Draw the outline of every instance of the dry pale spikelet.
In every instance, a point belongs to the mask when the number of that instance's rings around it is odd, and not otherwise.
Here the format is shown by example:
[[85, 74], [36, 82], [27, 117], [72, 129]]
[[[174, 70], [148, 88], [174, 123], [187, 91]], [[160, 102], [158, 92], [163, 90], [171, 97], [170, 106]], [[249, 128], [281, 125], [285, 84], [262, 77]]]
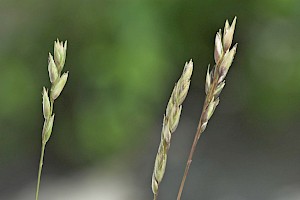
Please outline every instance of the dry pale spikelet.
[[42, 100], [43, 109], [43, 114], [45, 119], [49, 118], [51, 114], [50, 101], [48, 96], [48, 92], [44, 86], [43, 89], [42, 95], [43, 101]]
[[51, 97], [53, 100], [57, 99], [60, 94], [62, 91], [67, 81], [68, 76], [68, 72], [67, 72], [63, 74], [59, 79], [53, 86], [51, 89]]
[[190, 79], [192, 74], [193, 68], [193, 63], [191, 59], [188, 64], [186, 63], [182, 74], [180, 78], [177, 83], [176, 83], [167, 106], [166, 112], [163, 121], [163, 126], [161, 134], [161, 139], [155, 161], [154, 169], [152, 177], [152, 190], [154, 195], [154, 199], [158, 198], [157, 197], [159, 185], [163, 178], [165, 171], [167, 160], [167, 155], [170, 145], [171, 135], [176, 129], [178, 125], [181, 113], [182, 108], [182, 104], [188, 92], [190, 84]]
[[233, 21], [231, 27], [229, 24], [228, 20], [226, 20], [224, 30], [223, 42], [224, 52], [226, 52], [230, 47], [232, 43], [233, 39], [233, 37], [235, 29], [236, 21], [236, 16]]
[[64, 66], [66, 58], [67, 42], [66, 40], [65, 43], [61, 42], [57, 39], [57, 41], [55, 41], [54, 46], [54, 59], [59, 73], [61, 73], [62, 70]]
[[42, 143], [44, 144], [48, 143], [47, 142], [50, 138], [52, 131], [54, 120], [54, 115], [55, 117], [54, 113], [49, 119], [45, 119], [42, 135]]
[[49, 57], [48, 70], [50, 81], [51, 83], [55, 83], [55, 82], [57, 79], [59, 75], [58, 70], [54, 61], [53, 57], [49, 52]]

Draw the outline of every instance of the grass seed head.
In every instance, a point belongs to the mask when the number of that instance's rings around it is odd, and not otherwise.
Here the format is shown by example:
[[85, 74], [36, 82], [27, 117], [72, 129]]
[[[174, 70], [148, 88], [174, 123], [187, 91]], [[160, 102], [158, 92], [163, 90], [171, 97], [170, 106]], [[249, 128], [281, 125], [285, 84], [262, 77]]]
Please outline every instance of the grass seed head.
[[66, 58], [67, 42], [66, 40], [65, 43], [61, 42], [57, 39], [57, 41], [55, 41], [54, 46], [54, 59], [56, 64], [57, 64], [58, 71], [60, 74], [64, 66]]
[[54, 118], [55, 115], [53, 114], [50, 118], [45, 120], [44, 125], [42, 137], [42, 140], [43, 144], [46, 144], [47, 142], [50, 138], [52, 131], [53, 126]]
[[232, 43], [234, 33], [235, 29], [236, 21], [237, 18], [235, 17], [230, 27], [229, 24], [228, 20], [226, 20], [224, 29], [223, 44], [224, 48], [224, 52], [226, 52], [230, 47]]
[[51, 98], [54, 100], [58, 98], [58, 97], [61, 93], [67, 81], [68, 76], [68, 72], [65, 73], [60, 77], [58, 81], [51, 90]]
[[48, 89], [47, 91], [45, 87], [43, 87], [42, 97], [43, 101], [42, 100], [43, 110], [43, 114], [45, 119], [48, 119], [49, 118], [51, 114], [50, 101], [48, 95]]
[[155, 199], [158, 193], [159, 184], [162, 180], [164, 175], [167, 162], [167, 155], [170, 145], [172, 133], [175, 131], [178, 125], [182, 109], [182, 104], [186, 97], [189, 89], [190, 83], [190, 79], [192, 74], [193, 68], [193, 63], [191, 59], [189, 62], [186, 62], [181, 76], [178, 81], [173, 88], [172, 93], [167, 106], [165, 115], [163, 121], [163, 125], [161, 133], [161, 139], [158, 150], [155, 160], [154, 168], [152, 178], [152, 189]]
[[59, 76], [57, 67], [51, 54], [49, 52], [48, 71], [50, 79], [51, 84], [52, 83], [55, 83], [56, 79], [57, 81], [58, 76]]
[[218, 63], [221, 58], [223, 54], [223, 48], [221, 36], [221, 30], [218, 32], [217, 33], [215, 39], [215, 43], [214, 58], [216, 63]]

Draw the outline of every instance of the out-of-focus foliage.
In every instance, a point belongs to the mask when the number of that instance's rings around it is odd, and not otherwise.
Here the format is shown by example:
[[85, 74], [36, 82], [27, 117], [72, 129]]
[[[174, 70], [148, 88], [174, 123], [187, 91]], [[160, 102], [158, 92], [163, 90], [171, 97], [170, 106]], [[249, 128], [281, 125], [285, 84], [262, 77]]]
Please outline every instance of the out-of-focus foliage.
[[[47, 54], [52, 48], [53, 40], [57, 37], [69, 40], [66, 69], [70, 71], [70, 78], [66, 90], [59, 99], [55, 112], [57, 116], [53, 140], [55, 140], [57, 154], [61, 154], [66, 148], [71, 150], [66, 152], [73, 161], [100, 158], [105, 155], [125, 148], [135, 144], [149, 126], [149, 118], [154, 106], [158, 101], [154, 96], [164, 92], [164, 86], [170, 75], [177, 74], [170, 71], [170, 64], [165, 60], [166, 48], [162, 43], [163, 29], [158, 17], [148, 4], [143, 4], [135, 2], [81, 2], [77, 1], [64, 3], [52, 1], [53, 2], [15, 4], [8, 2], [2, 6], [4, 22], [1, 36], [2, 46], [1, 50], [2, 58], [1, 89], [3, 96], [1, 100], [1, 120], [4, 134], [10, 136], [1, 140], [3, 151], [9, 149], [15, 152], [23, 152], [40, 137], [41, 120], [40, 111], [40, 91], [42, 86], [49, 83], [47, 76]], [[23, 151], [15, 146], [23, 147]], [[6, 153], [5, 157], [10, 158]]]
[[42, 114], [41, 97], [42, 86], [50, 86], [47, 71], [47, 55], [53, 48], [52, 44], [55, 39], [68, 40], [67, 59], [65, 69], [70, 71], [68, 83], [55, 105], [55, 124], [49, 146], [49, 153], [53, 159], [75, 166], [101, 160], [115, 153], [141, 148], [143, 139], [154, 124], [155, 117], [162, 115], [174, 83], [179, 78], [184, 62], [193, 57], [195, 67], [192, 83], [191, 95], [203, 93], [204, 80], [207, 64], [213, 62], [213, 42], [217, 27], [222, 27], [225, 19], [232, 20], [234, 16], [239, 17], [234, 41], [239, 43], [236, 59], [227, 79], [229, 86], [221, 98], [227, 99], [223, 105], [226, 109], [226, 102], [234, 101], [235, 107], [227, 111], [247, 116], [247, 120], [284, 122], [299, 114], [300, 98], [300, 84], [299, 80], [300, 66], [300, 30], [299, 19], [300, 1], [266, 0], [242, 1], [238, 0], [220, 1], [216, 0], [208, 1], [98, 1], [86, 0], [60, 1], [56, 0], [48, 1], [14, 1], [2, 0], [0, 4], [0, 156], [1, 164], [0, 169], [21, 163], [28, 158], [37, 160], [43, 120]]

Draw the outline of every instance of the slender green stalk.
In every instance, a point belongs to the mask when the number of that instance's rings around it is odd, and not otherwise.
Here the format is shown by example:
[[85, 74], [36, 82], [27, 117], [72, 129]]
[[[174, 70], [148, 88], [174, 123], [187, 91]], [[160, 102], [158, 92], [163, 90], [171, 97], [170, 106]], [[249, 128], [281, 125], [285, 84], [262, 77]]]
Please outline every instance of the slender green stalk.
[[206, 96], [198, 126], [190, 152], [186, 165], [184, 173], [177, 197], [177, 200], [180, 200], [188, 173], [197, 144], [201, 135], [205, 130], [209, 120], [213, 114], [216, 108], [219, 103], [219, 96], [221, 92], [225, 85], [225, 78], [228, 71], [232, 63], [234, 56], [236, 52], [237, 45], [230, 49], [232, 42], [236, 21], [235, 17], [232, 24], [230, 27], [228, 20], [226, 20], [222, 41], [221, 30], [216, 34], [215, 43], [215, 53], [214, 51], [215, 64], [214, 69], [210, 71], [208, 66], [208, 69], [206, 79], [205, 90]]
[[41, 151], [39, 166], [38, 177], [37, 185], [36, 190], [36, 200], [38, 200], [39, 194], [40, 182], [42, 170], [43, 164], [44, 154], [45, 148], [45, 144], [42, 144]]
[[61, 73], [65, 63], [66, 55], [67, 42], [63, 43], [58, 40], [54, 42], [54, 58], [49, 52], [49, 58], [48, 69], [50, 81], [51, 82], [50, 99], [49, 96], [48, 91], [44, 86], [42, 93], [42, 99], [44, 122], [42, 133], [42, 140], [41, 155], [39, 165], [37, 185], [36, 192], [36, 200], [38, 200], [41, 178], [43, 163], [45, 148], [46, 144], [50, 138], [52, 131], [54, 119], [55, 114], [53, 112], [53, 108], [54, 102], [58, 97], [61, 93], [67, 81], [68, 76], [68, 72], [61, 75]]

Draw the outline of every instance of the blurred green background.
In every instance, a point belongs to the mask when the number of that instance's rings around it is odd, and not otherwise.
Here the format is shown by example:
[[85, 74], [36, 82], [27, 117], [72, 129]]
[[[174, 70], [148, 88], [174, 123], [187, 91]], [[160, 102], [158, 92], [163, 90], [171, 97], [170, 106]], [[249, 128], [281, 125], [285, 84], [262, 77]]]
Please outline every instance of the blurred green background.
[[173, 136], [166, 175], [160, 187], [160, 199], [175, 199], [200, 114], [204, 97], [204, 82], [207, 65], [213, 62], [214, 37], [219, 28], [223, 28], [226, 19], [238, 18], [234, 41], [239, 43], [236, 57], [227, 79], [227, 84], [221, 96], [221, 102], [198, 146], [182, 199], [231, 200], [291, 200], [300, 199], [300, 141], [298, 116], [300, 116], [300, 0], [266, 0], [242, 1], [238, 0], [184, 1], [175, 0], [171, 1], [94, 1], [90, 0], [58, 1], [44, 1], [30, 0], [24, 1], [0, 0], [0, 180], [0, 199], [11, 200], [27, 200], [34, 198], [43, 120], [41, 100], [42, 86], [50, 87], [47, 69], [47, 52], [53, 52], [53, 43], [55, 39], [68, 40], [67, 61], [64, 69], [70, 72], [66, 87], [54, 105], [55, 123], [52, 136], [46, 149], [40, 199], [123, 199], [151, 199], [151, 176], [159, 140], [163, 114], [174, 84], [178, 80], [185, 62], [192, 58], [194, 62], [194, 70], [190, 91], [186, 100], [178, 130]]

